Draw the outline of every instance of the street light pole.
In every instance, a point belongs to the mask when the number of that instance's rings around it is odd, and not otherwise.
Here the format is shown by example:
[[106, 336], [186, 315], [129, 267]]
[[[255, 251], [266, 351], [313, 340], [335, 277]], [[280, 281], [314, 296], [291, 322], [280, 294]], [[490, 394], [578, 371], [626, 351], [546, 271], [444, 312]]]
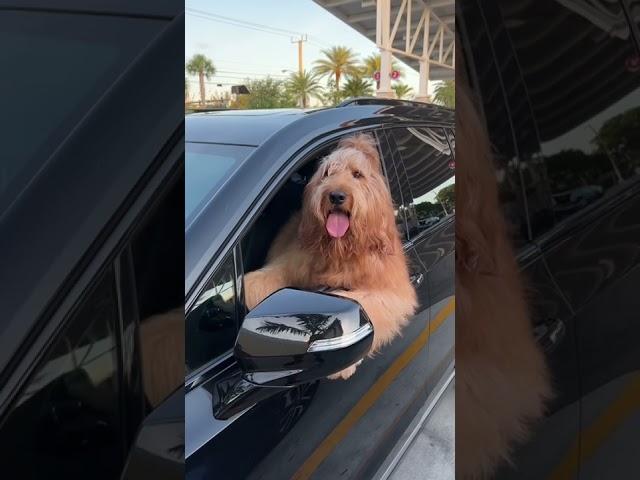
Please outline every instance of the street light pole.
[[304, 69], [303, 66], [303, 43], [307, 41], [307, 35], [305, 34], [306, 35], [301, 35], [299, 39], [291, 39], [291, 43], [297, 43], [298, 45], [298, 61], [299, 73], [302, 74]]

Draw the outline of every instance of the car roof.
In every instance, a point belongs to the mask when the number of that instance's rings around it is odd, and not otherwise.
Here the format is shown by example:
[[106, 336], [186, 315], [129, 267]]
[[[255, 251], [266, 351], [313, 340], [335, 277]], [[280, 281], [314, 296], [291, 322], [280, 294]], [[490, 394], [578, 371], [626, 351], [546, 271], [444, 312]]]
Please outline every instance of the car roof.
[[310, 109], [228, 110], [220, 110], [190, 114], [186, 116], [186, 142], [231, 144], [255, 146], [259, 146], [272, 135], [294, 121], [311, 116], [317, 116], [323, 112], [335, 109], [350, 111], [354, 115], [368, 115], [372, 110], [361, 108], [365, 106], [385, 110], [384, 116], [389, 116], [391, 107], [394, 114], [405, 120], [445, 123], [455, 123], [453, 110], [436, 105], [399, 100], [364, 97], [348, 100], [333, 108]]
[[217, 143], [258, 146], [264, 142], [268, 137], [288, 124], [304, 116], [304, 110], [295, 109], [277, 110], [235, 110], [217, 111], [191, 114], [186, 117], [186, 142]]
[[220, 251], [227, 239], [245, 219], [256, 198], [291, 159], [311, 143], [351, 129], [412, 124], [438, 125], [450, 127], [455, 126], [455, 114], [452, 110], [433, 105], [408, 102], [368, 101], [362, 104], [352, 103], [340, 107], [308, 111], [277, 112], [272, 115], [259, 113], [255, 115], [241, 113], [221, 112], [187, 115], [186, 120], [186, 142], [193, 142], [256, 145], [256, 149], [212, 195], [208, 202], [185, 227], [185, 249], [191, 254], [185, 258], [185, 293], [189, 295], [210, 263], [219, 257]]

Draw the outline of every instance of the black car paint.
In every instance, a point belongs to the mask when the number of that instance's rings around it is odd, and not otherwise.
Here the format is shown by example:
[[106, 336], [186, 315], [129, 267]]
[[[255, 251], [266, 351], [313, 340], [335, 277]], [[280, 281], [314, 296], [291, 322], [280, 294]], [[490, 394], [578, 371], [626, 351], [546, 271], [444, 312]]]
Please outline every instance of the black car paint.
[[[53, 153], [3, 215], [0, 226], [2, 253], [0, 317], [0, 440], [7, 455], [18, 442], [12, 442], [8, 435], [15, 439], [31, 430], [4, 430], [18, 395], [53, 343], [67, 327], [69, 315], [106, 268], [114, 270], [122, 309], [119, 313], [121, 327], [116, 332], [122, 407], [127, 413], [121, 419], [121, 465], [111, 465], [117, 471], [129, 457], [131, 469], [122, 473], [125, 478], [144, 478], [161, 464], [162, 478], [183, 478], [183, 456], [184, 400], [182, 388], [155, 409], [146, 404], [136, 341], [139, 334], [128, 294], [131, 284], [127, 254], [121, 250], [140, 220], [152, 207], [165, 182], [174, 181], [182, 166], [183, 128], [182, 67], [174, 62], [184, 54], [181, 47], [184, 37], [184, 5], [180, 2], [81, 2], [68, 0], [57, 2], [27, 1], [20, 4], [1, 2], [0, 10], [30, 15], [85, 16], [158, 23], [157, 34], [151, 36], [126, 67], [100, 95], [60, 144], [53, 145]], [[21, 457], [30, 462], [28, 471], [13, 471], [15, 458], [5, 459], [4, 474], [17, 478], [58, 478], [62, 471], [43, 469], [47, 464], [34, 453], [23, 451]], [[69, 444], [63, 456], [74, 459], [75, 466], [65, 478], [82, 466], [84, 444]], [[101, 427], [77, 422], [68, 430], [80, 439]], [[37, 422], [50, 401], [46, 398], [38, 415], [25, 418], [25, 422]], [[81, 473], [98, 478], [109, 473], [86, 470]], [[76, 406], [83, 407], [82, 392], [77, 392]], [[45, 445], [44, 451], [63, 446]], [[151, 72], [163, 72], [157, 75], [150, 81]], [[181, 216], [175, 227], [181, 229]], [[40, 114], [47, 115], [44, 104]]]
[[[622, 37], [603, 30], [584, 13], [578, 13], [585, 4], [547, 1], [492, 1], [461, 0], [457, 4], [457, 16], [466, 65], [473, 90], [479, 95], [500, 168], [512, 158], [524, 166], [522, 175], [514, 177], [510, 206], [504, 206], [521, 227], [515, 229], [523, 272], [530, 287], [533, 318], [536, 328], [564, 322], [564, 332], [547, 354], [555, 395], [549, 404], [546, 418], [535, 426], [532, 436], [514, 452], [513, 464], [502, 466], [495, 478], [630, 478], [638, 475], [639, 455], [637, 375], [640, 368], [637, 319], [640, 241], [640, 178], [635, 172], [612, 170], [604, 194], [572, 204], [554, 203], [544, 148], [555, 140], [566, 151], [583, 151], [587, 135], [562, 136], [591, 118], [595, 124], [593, 132], [613, 113], [599, 113], [639, 109], [640, 76], [627, 69], [624, 58], [640, 52], [638, 21], [629, 16], [633, 1], [623, 0], [608, 3], [596, 17], [613, 18], [628, 35]], [[629, 150], [615, 162], [638, 164], [638, 150]], [[583, 168], [578, 160], [570, 167], [577, 172]]]
[[[419, 262], [414, 278], [421, 292], [423, 311], [416, 315], [402, 335], [373, 359], [366, 359], [352, 378], [346, 381], [319, 381], [303, 384], [267, 398], [256, 398], [257, 404], [227, 420], [216, 418], [215, 413], [230, 389], [239, 382], [242, 373], [231, 352], [188, 375], [186, 396], [187, 479], [220, 478], [288, 478], [296, 474], [301, 478], [369, 478], [384, 459], [405, 427], [453, 360], [453, 320], [450, 316], [442, 328], [440, 359], [430, 359], [429, 343], [419, 344], [416, 357], [385, 390], [375, 386], [382, 381], [381, 375], [414, 343], [428, 331], [431, 318], [453, 295], [453, 269], [445, 268], [440, 278], [429, 280], [432, 273]], [[388, 103], [381, 105], [350, 105], [308, 113], [282, 112], [277, 120], [277, 114], [247, 117], [248, 124], [262, 121], [258, 137], [267, 139], [239, 167], [186, 228], [187, 265], [185, 290], [188, 311], [216, 267], [249, 229], [253, 220], [294, 170], [312, 154], [346, 134], [359, 131], [373, 131], [378, 137], [386, 169], [396, 161], [388, 148], [386, 128], [422, 125], [453, 128], [453, 112], [438, 107]], [[255, 145], [261, 141], [247, 137], [250, 128], [240, 134], [223, 131], [225, 113], [190, 114], [186, 119], [186, 142], [191, 140], [191, 121], [195, 124], [196, 138], [202, 143], [207, 120], [218, 127], [209, 131], [212, 139], [239, 138], [246, 144]], [[361, 418], [348, 430], [338, 434], [338, 447], [319, 454], [314, 452], [341, 422], [363, 397], [373, 397], [377, 400], [365, 408]], [[433, 247], [447, 253], [440, 256], [453, 264], [453, 235], [442, 233], [453, 229], [453, 218], [431, 230], [442, 239]], [[432, 301], [427, 286], [430, 280], [443, 286], [440, 302]], [[238, 128], [239, 112], [230, 116], [229, 128]], [[417, 257], [410, 242], [404, 245], [409, 257]], [[236, 262], [236, 277], [241, 285], [242, 265]], [[235, 247], [235, 258], [243, 257], [239, 247]], [[264, 133], [269, 123], [273, 124], [271, 135]], [[434, 265], [441, 259], [436, 254]]]

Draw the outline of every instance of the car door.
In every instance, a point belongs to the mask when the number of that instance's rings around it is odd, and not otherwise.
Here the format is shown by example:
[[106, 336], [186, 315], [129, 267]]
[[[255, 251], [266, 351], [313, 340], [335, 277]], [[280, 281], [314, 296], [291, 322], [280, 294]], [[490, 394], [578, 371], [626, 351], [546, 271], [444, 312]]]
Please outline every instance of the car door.
[[[564, 17], [562, 27], [552, 28], [533, 45], [527, 46], [519, 30], [507, 27], [513, 53], [521, 69], [512, 105], [517, 101], [515, 97], [525, 93], [530, 107], [521, 125], [532, 125], [531, 129], [521, 127], [514, 130], [525, 169], [522, 177], [530, 212], [532, 237], [543, 253], [548, 268], [573, 313], [571, 323], [577, 348], [580, 419], [581, 436], [575, 435], [558, 460], [554, 475], [582, 479], [627, 477], [640, 466], [640, 433], [637, 414], [640, 356], [635, 340], [640, 332], [637, 314], [640, 304], [636, 289], [640, 278], [640, 147], [637, 140], [637, 121], [640, 110], [640, 79], [629, 63], [638, 53], [638, 25], [631, 12], [631, 2], [624, 0], [607, 4], [598, 17], [617, 23], [626, 35], [602, 35], [602, 26], [579, 5], [560, 3], [536, 6], [537, 18]], [[507, 26], [512, 17], [511, 5], [499, 1]], [[554, 62], [544, 60], [550, 47], [562, 52]], [[583, 82], [583, 72], [591, 72], [588, 83]], [[537, 138], [531, 139], [530, 131], [537, 131]], [[538, 72], [534, 75], [530, 69], [534, 63]], [[536, 29], [536, 21], [527, 28]]]
[[[214, 415], [221, 398], [242, 374], [231, 352], [237, 330], [246, 311], [242, 299], [242, 242], [228, 246], [225, 254], [216, 261], [217, 267], [187, 315], [187, 358], [191, 357], [190, 348], [197, 359], [187, 367], [199, 373], [187, 379], [186, 408], [186, 475], [190, 480], [210, 478], [276, 479], [291, 478], [370, 478], [427, 396], [428, 310], [421, 309], [399, 337], [374, 357], [365, 359], [354, 376], [345, 381], [322, 380], [302, 385], [262, 400], [257, 399], [253, 406], [224, 421]], [[381, 130], [376, 133], [382, 160], [394, 200], [398, 198], [400, 190], [389, 145]], [[406, 236], [406, 225], [402, 211], [398, 208], [398, 228]], [[207, 338], [201, 342], [189, 331], [203, 331]], [[252, 215], [259, 215], [259, 203]]]
[[[0, 423], [0, 446], [4, 453], [3, 469], [8, 476], [29, 479], [91, 477], [109, 479], [121, 477], [141, 432], [145, 431], [150, 421], [157, 427], [159, 412], [166, 408], [163, 403], [178, 389], [182, 406], [182, 349], [184, 344], [183, 283], [183, 265], [181, 253], [184, 249], [182, 201], [184, 176], [181, 172], [181, 157], [178, 149], [161, 160], [132, 201], [128, 215], [108, 233], [109, 239], [103, 251], [93, 257], [87, 270], [71, 291], [57, 301], [61, 306], [47, 321], [47, 325], [31, 346], [27, 344], [14, 375], [21, 371], [21, 387], [14, 392]], [[145, 453], [147, 465], [158, 463], [158, 457], [164, 459], [164, 468], [156, 478], [181, 478], [183, 466], [180, 434], [183, 430], [183, 417], [173, 415], [173, 435], [165, 428]], [[145, 478], [140, 471], [126, 478]], [[107, 258], [93, 273], [89, 274], [94, 265]], [[178, 450], [167, 453], [166, 444]]]
[[[428, 372], [427, 390], [433, 390], [446, 373], [450, 373], [454, 362], [455, 324], [454, 300], [455, 280], [455, 229], [454, 212], [455, 208], [453, 152], [444, 127], [412, 126], [386, 129], [386, 133], [392, 146], [402, 188], [403, 208], [407, 216], [408, 232], [410, 244], [412, 276], [420, 297], [422, 308], [430, 312], [430, 334], [427, 366]], [[439, 219], [434, 223], [423, 221], [429, 218]]]

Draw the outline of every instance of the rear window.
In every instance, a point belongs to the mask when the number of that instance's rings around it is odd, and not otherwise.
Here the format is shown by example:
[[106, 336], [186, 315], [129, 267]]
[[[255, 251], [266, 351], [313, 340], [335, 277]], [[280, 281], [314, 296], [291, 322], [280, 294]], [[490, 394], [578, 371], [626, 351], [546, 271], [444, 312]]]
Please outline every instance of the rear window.
[[4, 213], [10, 204], [43, 166], [51, 155], [105, 92], [140, 52], [160, 31], [166, 21], [62, 13], [3, 11], [0, 20], [0, 63], [2, 70], [0, 77], [0, 91], [2, 95], [2, 122], [0, 126], [2, 149], [0, 165], [0, 216]]
[[230, 145], [195, 143], [186, 142], [185, 147], [186, 151], [185, 166], [186, 170], [185, 191], [185, 218], [187, 223], [207, 200], [213, 196], [215, 192], [222, 184], [224, 179], [228, 177], [242, 161], [248, 157], [255, 147], [236, 145]]

